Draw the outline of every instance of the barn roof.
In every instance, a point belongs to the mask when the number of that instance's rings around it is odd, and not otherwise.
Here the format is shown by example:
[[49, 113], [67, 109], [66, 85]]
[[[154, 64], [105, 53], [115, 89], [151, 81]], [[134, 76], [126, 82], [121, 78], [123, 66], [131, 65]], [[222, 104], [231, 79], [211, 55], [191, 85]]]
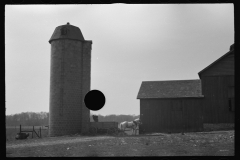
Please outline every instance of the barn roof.
[[176, 98], [199, 97], [203, 97], [201, 89], [201, 80], [197, 79], [198, 80], [182, 80], [162, 81], [143, 81], [141, 85], [140, 89], [138, 93], [137, 99], [156, 98]]
[[198, 74], [201, 79], [201, 74], [205, 71], [209, 69], [209, 68], [221, 60], [231, 54], [234, 54], [234, 45], [233, 43], [230, 47], [230, 51], [225, 54], [209, 65], [198, 73]]

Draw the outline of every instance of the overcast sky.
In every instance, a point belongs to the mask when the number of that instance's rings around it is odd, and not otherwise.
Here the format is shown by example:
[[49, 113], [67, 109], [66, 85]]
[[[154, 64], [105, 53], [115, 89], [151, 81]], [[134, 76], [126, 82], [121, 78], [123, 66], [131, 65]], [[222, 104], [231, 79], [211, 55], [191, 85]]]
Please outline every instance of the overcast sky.
[[93, 41], [92, 47], [91, 74], [91, 90], [96, 89], [102, 91], [106, 98], [105, 106], [99, 111], [91, 113], [104, 115], [113, 114], [133, 114], [138, 115], [140, 112], [140, 102], [136, 98], [142, 81], [199, 79], [198, 72], [229, 51], [230, 45], [234, 43], [234, 17], [233, 4], [162, 4], [146, 5], [113, 4], [109, 5], [6, 5], [5, 10], [5, 60], [6, 68], [5, 72], [6, 86], [6, 115], [24, 112], [49, 112], [50, 74], [50, 47], [49, 40], [57, 26], [63, 25], [68, 22], [73, 25], [79, 27], [85, 39]]

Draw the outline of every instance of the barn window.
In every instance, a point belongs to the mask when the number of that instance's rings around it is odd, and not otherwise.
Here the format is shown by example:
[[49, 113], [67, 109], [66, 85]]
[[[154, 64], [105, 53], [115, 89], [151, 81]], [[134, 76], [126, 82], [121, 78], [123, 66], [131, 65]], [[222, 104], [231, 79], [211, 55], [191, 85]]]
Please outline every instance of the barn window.
[[66, 35], [67, 33], [67, 29], [65, 28], [61, 28], [61, 35]]
[[234, 86], [230, 86], [228, 89], [228, 103], [229, 111], [235, 111], [235, 101], [234, 90]]

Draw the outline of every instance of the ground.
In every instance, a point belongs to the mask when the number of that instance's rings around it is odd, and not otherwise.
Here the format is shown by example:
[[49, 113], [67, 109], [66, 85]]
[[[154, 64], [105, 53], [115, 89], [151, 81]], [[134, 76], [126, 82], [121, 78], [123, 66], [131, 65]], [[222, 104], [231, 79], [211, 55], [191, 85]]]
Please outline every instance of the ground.
[[117, 156], [233, 156], [235, 151], [234, 144], [234, 131], [216, 131], [214, 132], [205, 132], [178, 134], [162, 134], [148, 135], [126, 136], [82, 136], [78, 135], [74, 136], [57, 137], [51, 138], [51, 137], [39, 139], [32, 139], [13, 141], [7, 141], [6, 146], [6, 156], [9, 157], [80, 157], [85, 156], [90, 157]]

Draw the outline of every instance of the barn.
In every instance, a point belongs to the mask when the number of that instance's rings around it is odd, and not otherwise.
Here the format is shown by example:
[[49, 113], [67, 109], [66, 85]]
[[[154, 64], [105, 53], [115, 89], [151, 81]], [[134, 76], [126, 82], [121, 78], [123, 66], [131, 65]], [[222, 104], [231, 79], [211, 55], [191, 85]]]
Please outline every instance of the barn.
[[203, 130], [203, 124], [234, 123], [235, 100], [234, 87], [234, 43], [228, 52], [198, 73], [200, 79], [192, 80], [157, 81], [143, 81], [140, 87], [137, 97], [140, 101], [140, 117], [142, 124], [139, 129], [139, 133], [168, 132], [180, 132], [199, 131]]
[[146, 81], [142, 82], [137, 98], [140, 99], [140, 117], [142, 124], [139, 129], [140, 134], [142, 133], [165, 132], [170, 133], [181, 132], [198, 131], [202, 131], [203, 127], [202, 106], [202, 99], [204, 98], [201, 91], [201, 80], [175, 80], [173, 81]]
[[204, 123], [216, 124], [217, 123], [234, 123], [235, 100], [234, 87], [234, 44], [230, 46], [229, 52], [228, 52], [208, 66], [198, 73], [202, 83], [202, 93], [204, 97], [203, 107]]

